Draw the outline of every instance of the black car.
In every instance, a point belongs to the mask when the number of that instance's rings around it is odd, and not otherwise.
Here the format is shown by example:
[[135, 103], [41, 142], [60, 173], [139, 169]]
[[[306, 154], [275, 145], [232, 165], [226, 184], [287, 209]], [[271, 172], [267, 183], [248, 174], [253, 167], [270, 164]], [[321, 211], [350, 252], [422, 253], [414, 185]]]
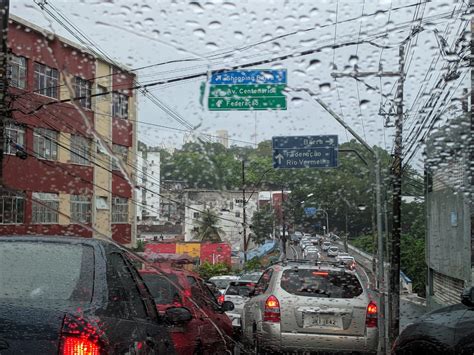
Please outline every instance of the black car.
[[126, 251], [112, 243], [102, 240], [67, 237], [0, 237], [0, 354], [164, 354], [174, 354], [174, 349], [168, 333], [168, 324], [183, 321], [192, 315], [185, 309], [172, 309], [165, 317], [159, 318], [154, 302], [137, 271], [131, 263]]
[[445, 355], [454, 354], [474, 354], [474, 287], [465, 291], [461, 298], [462, 304], [459, 304], [438, 309], [425, 315], [417, 322], [408, 326], [400, 335], [397, 339], [392, 350], [392, 354], [398, 355], [421, 354], [441, 354]]

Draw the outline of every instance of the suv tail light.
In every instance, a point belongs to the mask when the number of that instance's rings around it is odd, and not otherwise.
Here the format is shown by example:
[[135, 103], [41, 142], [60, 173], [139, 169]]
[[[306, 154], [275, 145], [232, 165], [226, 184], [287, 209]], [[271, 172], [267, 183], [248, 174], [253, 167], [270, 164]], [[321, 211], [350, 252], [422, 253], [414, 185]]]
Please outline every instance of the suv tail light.
[[281, 319], [280, 316], [280, 305], [278, 300], [275, 296], [271, 295], [267, 299], [265, 303], [264, 315], [263, 316], [263, 321], [267, 322], [278, 323], [279, 323]]
[[61, 340], [62, 355], [100, 355], [100, 346], [92, 341], [86, 338], [74, 336], [63, 336]]
[[378, 310], [377, 306], [375, 302], [371, 301], [368, 305], [367, 308], [366, 321], [366, 325], [368, 328], [372, 328], [377, 327], [378, 323]]
[[224, 303], [225, 299], [225, 295], [224, 294], [220, 294], [222, 295], [219, 295], [217, 300], [220, 305], [222, 305]]

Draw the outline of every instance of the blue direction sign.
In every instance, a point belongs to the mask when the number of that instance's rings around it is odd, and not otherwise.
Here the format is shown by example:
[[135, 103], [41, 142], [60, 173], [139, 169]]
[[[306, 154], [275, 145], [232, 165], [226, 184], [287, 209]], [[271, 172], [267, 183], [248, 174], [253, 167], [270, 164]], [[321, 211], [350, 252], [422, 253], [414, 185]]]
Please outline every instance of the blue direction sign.
[[330, 168], [337, 167], [338, 139], [337, 135], [329, 135], [325, 136], [302, 136], [272, 137], [273, 149], [273, 167], [281, 169], [323, 168]]
[[306, 207], [305, 206], [304, 211], [307, 216], [314, 216], [316, 213], [317, 212], [317, 208], [315, 207]]
[[287, 70], [235, 70], [233, 71], [218, 71], [212, 73], [210, 84], [213, 85], [231, 85], [244, 84], [248, 85], [257, 84], [287, 84]]

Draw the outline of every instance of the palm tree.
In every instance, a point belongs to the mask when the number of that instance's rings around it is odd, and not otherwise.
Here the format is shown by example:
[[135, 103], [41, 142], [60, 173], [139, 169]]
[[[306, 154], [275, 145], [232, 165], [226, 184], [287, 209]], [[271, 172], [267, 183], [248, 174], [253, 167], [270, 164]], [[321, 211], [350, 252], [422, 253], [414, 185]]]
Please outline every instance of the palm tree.
[[219, 233], [223, 233], [222, 229], [218, 225], [218, 217], [212, 210], [206, 209], [208, 210], [203, 211], [199, 221], [197, 221], [198, 226], [196, 227], [197, 237], [198, 241], [218, 242], [222, 241]]

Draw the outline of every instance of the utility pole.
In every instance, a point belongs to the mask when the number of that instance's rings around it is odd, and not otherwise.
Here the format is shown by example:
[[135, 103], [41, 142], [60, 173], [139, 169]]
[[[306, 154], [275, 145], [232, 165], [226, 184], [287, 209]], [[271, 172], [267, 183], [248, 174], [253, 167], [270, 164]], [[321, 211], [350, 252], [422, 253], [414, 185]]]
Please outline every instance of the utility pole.
[[243, 217], [243, 236], [244, 258], [244, 262], [247, 262], [247, 252], [248, 246], [246, 224], [246, 192], [245, 187], [246, 189], [245, 182], [245, 162], [243, 158], [242, 160], [242, 195]]
[[10, 4], [9, 0], [0, 0], [1, 22], [1, 34], [0, 73], [0, 187], [4, 187], [3, 170], [4, 143], [5, 139], [4, 136], [6, 116], [8, 107], [7, 106], [8, 80], [7, 76], [8, 68], [8, 46], [7, 42], [9, 15], [9, 8]]
[[388, 297], [389, 297], [390, 313], [390, 320], [389, 335], [390, 345], [394, 342], [399, 333], [400, 301], [400, 251], [401, 229], [401, 204], [402, 172], [402, 142], [403, 120], [403, 106], [404, 66], [405, 57], [404, 48], [404, 43], [399, 48], [399, 67], [400, 77], [398, 83], [396, 99], [395, 101], [397, 106], [395, 125], [395, 141], [393, 161], [391, 172], [393, 183], [392, 199], [393, 201], [393, 222], [392, 231], [391, 250], [390, 283]]
[[282, 249], [282, 253], [281, 257], [284, 261], [286, 258], [286, 254], [287, 256], [286, 249], [286, 242], [287, 242], [285, 233], [286, 227], [285, 215], [284, 204], [284, 187], [282, 187], [281, 194], [282, 192], [281, 203], [282, 223], [282, 232], [281, 239]]

